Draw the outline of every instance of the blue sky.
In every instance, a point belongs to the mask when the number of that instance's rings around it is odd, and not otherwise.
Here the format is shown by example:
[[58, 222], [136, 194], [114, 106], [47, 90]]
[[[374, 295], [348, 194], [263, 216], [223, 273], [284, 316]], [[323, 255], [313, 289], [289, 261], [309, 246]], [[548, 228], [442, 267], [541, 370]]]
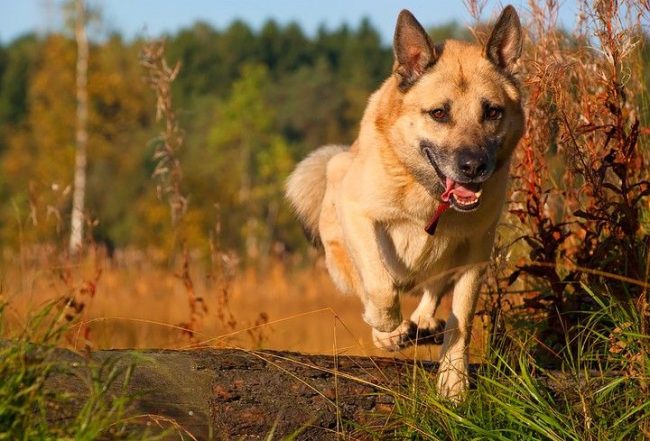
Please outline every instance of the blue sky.
[[[329, 0], [323, 1], [269, 0], [88, 0], [90, 4], [97, 5], [101, 8], [104, 22], [103, 31], [119, 31], [126, 36], [144, 35], [152, 37], [190, 25], [197, 20], [205, 20], [217, 27], [225, 27], [235, 18], [242, 19], [257, 29], [270, 17], [281, 23], [297, 21], [307, 33], [313, 34], [320, 24], [324, 24], [329, 28], [334, 28], [345, 22], [355, 26], [363, 17], [368, 17], [381, 33], [383, 41], [387, 43], [391, 40], [395, 20], [399, 10], [406, 8], [411, 10], [425, 26], [433, 25], [455, 20], [462, 24], [472, 23], [462, 0]], [[61, 0], [0, 0], [0, 42], [6, 43], [23, 33], [33, 31], [57, 30], [61, 28]], [[562, 2], [560, 17], [562, 22], [569, 26], [573, 25], [575, 14], [575, 0], [566, 0]], [[485, 18], [494, 17], [505, 3], [497, 0], [488, 0], [484, 13]], [[527, 0], [510, 0], [512, 4], [520, 10], [526, 10]]]

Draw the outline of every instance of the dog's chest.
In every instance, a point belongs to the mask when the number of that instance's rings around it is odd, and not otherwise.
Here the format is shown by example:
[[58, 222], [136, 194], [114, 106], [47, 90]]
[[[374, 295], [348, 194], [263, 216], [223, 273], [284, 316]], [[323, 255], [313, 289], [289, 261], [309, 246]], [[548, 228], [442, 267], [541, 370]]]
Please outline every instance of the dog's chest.
[[400, 282], [417, 281], [421, 278], [444, 270], [455, 264], [459, 253], [459, 249], [465, 241], [458, 238], [442, 233], [430, 236], [424, 232], [423, 227], [419, 225], [415, 225], [411, 222], [403, 222], [378, 227], [379, 244], [383, 262], [395, 280]]

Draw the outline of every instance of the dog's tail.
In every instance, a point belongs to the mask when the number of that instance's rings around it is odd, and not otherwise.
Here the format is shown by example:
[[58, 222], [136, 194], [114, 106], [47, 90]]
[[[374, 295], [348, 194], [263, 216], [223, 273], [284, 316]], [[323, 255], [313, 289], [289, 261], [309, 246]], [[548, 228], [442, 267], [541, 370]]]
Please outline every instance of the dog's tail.
[[314, 151], [298, 164], [296, 168], [287, 179], [285, 190], [286, 197], [290, 202], [310, 239], [316, 244], [320, 241], [318, 229], [321, 208], [326, 188], [326, 179], [327, 165], [330, 159], [335, 155], [346, 150], [347, 147], [339, 145], [326, 145]]

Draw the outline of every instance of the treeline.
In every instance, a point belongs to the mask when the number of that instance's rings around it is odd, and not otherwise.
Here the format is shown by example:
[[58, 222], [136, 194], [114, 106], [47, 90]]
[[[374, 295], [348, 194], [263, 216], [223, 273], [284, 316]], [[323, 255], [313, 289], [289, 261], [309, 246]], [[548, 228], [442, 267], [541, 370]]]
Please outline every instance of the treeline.
[[[297, 160], [323, 143], [350, 143], [356, 135], [357, 125], [369, 95], [391, 71], [392, 49], [381, 44], [377, 30], [366, 20], [354, 28], [322, 29], [311, 38], [296, 24], [280, 25], [270, 20], [258, 32], [238, 20], [222, 31], [200, 22], [166, 38], [166, 57], [169, 63], [181, 62], [181, 71], [173, 85], [175, 108], [185, 134], [183, 147], [178, 153], [183, 173], [181, 190], [190, 203], [181, 225], [172, 226], [167, 205], [158, 199], [152, 173], [155, 167], [153, 140], [161, 128], [156, 120], [155, 97], [145, 82], [145, 73], [137, 60], [145, 40], [125, 41], [118, 33], [91, 45], [89, 73], [90, 108], [87, 207], [88, 239], [119, 247], [169, 247], [178, 245], [179, 236], [188, 247], [207, 247], [210, 240], [218, 240], [221, 246], [252, 257], [268, 254], [272, 249], [300, 249], [306, 247], [301, 231], [282, 198], [283, 182]], [[42, 36], [30, 33], [0, 48], [0, 246], [5, 247], [44, 242], [63, 245], [68, 234], [74, 154], [76, 46], [72, 37], [64, 32]], [[435, 30], [441, 38], [462, 33], [454, 23]]]

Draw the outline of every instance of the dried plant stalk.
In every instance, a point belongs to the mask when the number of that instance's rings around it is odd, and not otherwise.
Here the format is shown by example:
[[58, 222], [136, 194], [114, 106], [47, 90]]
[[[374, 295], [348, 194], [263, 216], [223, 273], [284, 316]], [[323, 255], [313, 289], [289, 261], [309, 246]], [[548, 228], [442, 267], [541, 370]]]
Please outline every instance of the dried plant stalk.
[[181, 193], [182, 170], [178, 156], [178, 152], [184, 142], [184, 132], [180, 127], [173, 107], [171, 87], [179, 72], [181, 66], [178, 61], [172, 69], [165, 59], [165, 40], [154, 40], [144, 45], [140, 55], [140, 62], [147, 74], [146, 81], [156, 94], [156, 121], [164, 120], [164, 129], [154, 141], [156, 146], [153, 158], [156, 164], [153, 176], [157, 181], [157, 190], [159, 198], [167, 200], [170, 206], [172, 222], [175, 226], [185, 213], [187, 209], [187, 198]]

